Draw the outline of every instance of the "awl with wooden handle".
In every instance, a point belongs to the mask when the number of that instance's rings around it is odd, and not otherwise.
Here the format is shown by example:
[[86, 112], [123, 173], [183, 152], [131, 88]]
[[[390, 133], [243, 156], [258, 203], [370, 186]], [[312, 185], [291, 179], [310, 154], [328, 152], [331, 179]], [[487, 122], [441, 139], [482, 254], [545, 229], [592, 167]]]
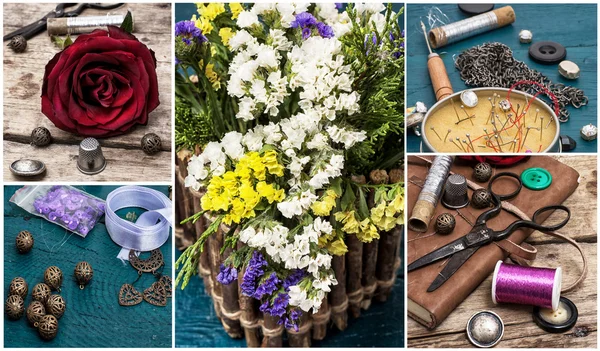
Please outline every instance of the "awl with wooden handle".
[[427, 44], [429, 52], [427, 65], [434, 92], [436, 97], [436, 100], [439, 101], [453, 93], [453, 89], [444, 64], [440, 56], [436, 53], [432, 52], [427, 36], [427, 32], [424, 23], [421, 21], [421, 26], [425, 35], [425, 40]]

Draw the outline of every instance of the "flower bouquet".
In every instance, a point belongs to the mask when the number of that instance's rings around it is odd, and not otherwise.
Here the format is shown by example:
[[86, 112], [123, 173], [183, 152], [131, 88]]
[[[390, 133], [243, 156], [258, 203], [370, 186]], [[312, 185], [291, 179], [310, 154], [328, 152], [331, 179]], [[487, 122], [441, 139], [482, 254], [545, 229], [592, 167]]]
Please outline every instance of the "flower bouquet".
[[375, 298], [384, 301], [390, 293], [399, 263], [398, 255], [403, 222], [404, 194], [402, 165], [403, 153], [404, 40], [398, 20], [402, 13], [380, 4], [259, 4], [249, 5], [211, 3], [198, 6], [199, 16], [176, 24], [177, 92], [176, 137], [179, 149], [195, 151], [183, 160], [178, 177], [184, 198], [178, 211], [198, 236], [179, 258], [177, 282], [183, 288], [199, 270], [227, 332], [234, 337], [245, 335], [249, 346], [265, 345], [280, 346], [284, 327], [291, 346], [308, 346], [311, 338], [324, 339], [330, 318], [340, 330], [346, 328], [348, 309], [355, 318]]

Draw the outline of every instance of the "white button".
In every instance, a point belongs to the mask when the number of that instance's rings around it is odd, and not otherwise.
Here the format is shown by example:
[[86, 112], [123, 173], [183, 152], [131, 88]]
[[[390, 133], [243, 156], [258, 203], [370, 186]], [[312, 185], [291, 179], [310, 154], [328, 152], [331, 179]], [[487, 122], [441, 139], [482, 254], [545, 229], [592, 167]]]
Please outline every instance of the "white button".
[[550, 309], [540, 309], [540, 315], [543, 320], [554, 325], [559, 325], [563, 324], [568, 321], [571, 315], [571, 312], [563, 302], [561, 301], [557, 310], [553, 311]]

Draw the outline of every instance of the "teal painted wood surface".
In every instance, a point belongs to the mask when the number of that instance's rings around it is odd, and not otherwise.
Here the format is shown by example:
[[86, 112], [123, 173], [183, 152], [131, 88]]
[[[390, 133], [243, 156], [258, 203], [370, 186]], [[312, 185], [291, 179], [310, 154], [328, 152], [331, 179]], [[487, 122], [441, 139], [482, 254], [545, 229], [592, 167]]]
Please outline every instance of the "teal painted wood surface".
[[[7, 292], [11, 280], [17, 276], [24, 277], [29, 286], [29, 293], [25, 301], [26, 307], [31, 301], [31, 290], [36, 283], [43, 282], [44, 269], [54, 264], [63, 271], [64, 280], [61, 294], [66, 302], [67, 310], [59, 322], [58, 336], [50, 342], [42, 341], [34, 328], [30, 327], [25, 316], [17, 321], [11, 321], [4, 317], [4, 347], [75, 347], [79, 348], [94, 347], [134, 347], [139, 348], [172, 347], [172, 299], [168, 299], [167, 307], [156, 307], [145, 302], [131, 307], [121, 307], [118, 302], [118, 292], [123, 283], [132, 283], [138, 275], [128, 263], [123, 263], [116, 257], [120, 249], [110, 238], [103, 223], [98, 223], [85, 239], [39, 217], [33, 216], [10, 202], [10, 198], [19, 187], [7, 186], [4, 193], [4, 287]], [[93, 280], [84, 290], [80, 290], [72, 274], [76, 263], [84, 260], [89, 262], [94, 270]], [[35, 242], [33, 250], [27, 254], [18, 254], [15, 245], [15, 237], [21, 230], [28, 230], [33, 234]], [[105, 186], [83, 186], [78, 188], [103, 199], [117, 187]], [[168, 240], [161, 248], [165, 261], [164, 271], [170, 274], [172, 267], [172, 240]], [[134, 286], [141, 292], [156, 280], [151, 274], [144, 274]], [[124, 209], [117, 212], [122, 218], [129, 212], [142, 213], [141, 209]], [[151, 187], [168, 195], [168, 186]]]
[[[555, 82], [574, 86], [583, 90], [589, 99], [588, 105], [578, 109], [569, 106], [571, 116], [569, 121], [561, 124], [561, 134], [570, 136], [578, 142], [575, 152], [597, 152], [597, 141], [588, 142], [582, 139], [579, 132], [581, 127], [590, 123], [597, 125], [597, 4], [511, 4], [516, 14], [516, 22], [511, 25], [452, 44], [437, 50], [444, 62], [455, 92], [468, 88], [460, 78], [458, 71], [454, 68], [453, 57], [474, 46], [489, 42], [502, 42], [511, 48], [516, 59], [523, 61], [531, 68], [540, 71]], [[406, 72], [407, 106], [414, 106], [417, 101], [423, 102], [429, 107], [436, 103], [427, 68], [427, 47], [420, 26], [421, 19], [427, 26], [427, 12], [435, 5], [454, 22], [468, 17], [458, 9], [457, 4], [408, 4], [407, 9], [407, 53]], [[534, 62], [529, 58], [528, 51], [530, 44], [520, 44], [518, 34], [523, 28], [533, 31], [533, 41], [553, 41], [561, 43], [568, 50], [566, 59], [575, 62], [580, 68], [582, 77], [573, 81], [560, 76], [557, 65], [542, 65]], [[412, 130], [407, 130], [407, 151], [419, 152], [421, 138], [416, 136]], [[496, 4], [497, 9], [506, 4]]]
[[[403, 269], [400, 269], [391, 295], [387, 302], [381, 303], [373, 302], [369, 310], [363, 311], [360, 318], [356, 319], [349, 318], [349, 326], [343, 333], [333, 327], [328, 330], [326, 338], [322, 341], [312, 341], [312, 346], [317, 347], [403, 347], [405, 331], [404, 324], [404, 282]], [[232, 339], [226, 333], [216, 315], [211, 298], [205, 292], [202, 279], [196, 276], [191, 279], [189, 284], [183, 292], [178, 287], [176, 291], [175, 330], [175, 344], [177, 348], [182, 347], [246, 347], [245, 339]], [[177, 257], [181, 254], [177, 252]]]

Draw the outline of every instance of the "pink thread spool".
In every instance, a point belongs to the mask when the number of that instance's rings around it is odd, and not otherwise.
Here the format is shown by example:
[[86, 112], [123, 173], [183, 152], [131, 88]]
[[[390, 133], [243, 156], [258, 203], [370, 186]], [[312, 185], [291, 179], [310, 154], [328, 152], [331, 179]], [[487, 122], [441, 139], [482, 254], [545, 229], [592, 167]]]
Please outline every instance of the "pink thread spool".
[[562, 269], [530, 267], [508, 264], [498, 261], [495, 267], [492, 284], [492, 299], [495, 304], [502, 303], [510, 303], [537, 306], [554, 310], [558, 310], [562, 283]]

